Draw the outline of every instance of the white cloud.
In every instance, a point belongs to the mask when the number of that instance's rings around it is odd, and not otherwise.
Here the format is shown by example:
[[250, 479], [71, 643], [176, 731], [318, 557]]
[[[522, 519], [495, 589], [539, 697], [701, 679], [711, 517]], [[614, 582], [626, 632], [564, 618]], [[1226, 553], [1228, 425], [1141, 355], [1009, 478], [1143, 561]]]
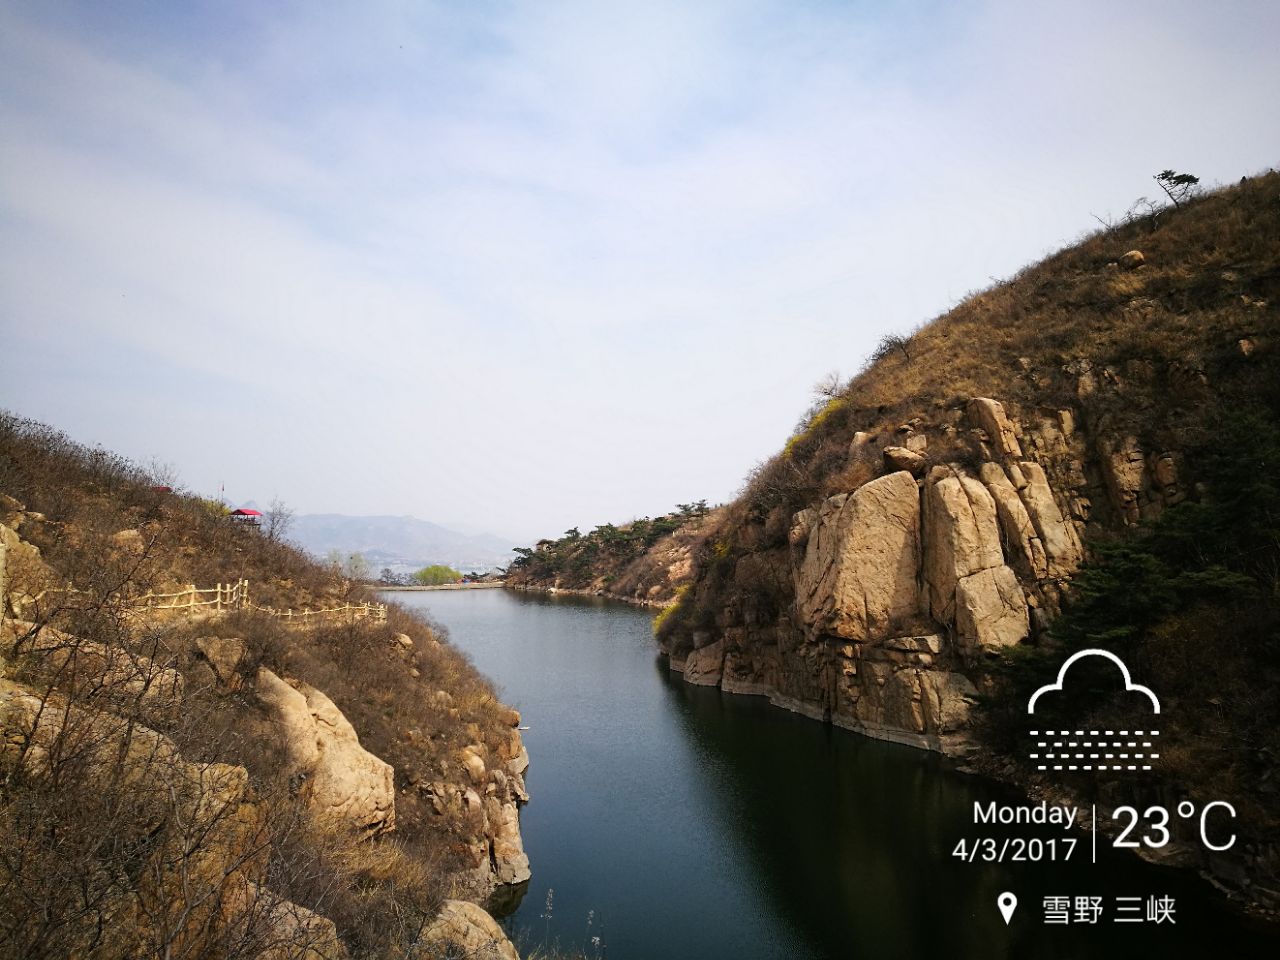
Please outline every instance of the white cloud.
[[[448, 516], [522, 536], [661, 510], [680, 499], [729, 496], [753, 462], [776, 450], [804, 404], [809, 384], [833, 365], [850, 371], [884, 330], [912, 325], [1090, 227], [1089, 213], [1123, 210], [1169, 164], [1226, 181], [1274, 160], [1280, 134], [1266, 119], [1280, 69], [1265, 48], [1278, 16], [1269, 4], [1231, 6], [1207, 24], [1197, 8], [1164, 7], [1158, 20], [1145, 10], [1076, 4], [1054, 11], [1028, 4], [888, 14], [814, 4], [543, 4], [502, 9], [401, 3], [315, 14], [308, 4], [280, 14], [249, 6], [220, 20], [109, 30], [10, 6], [1, 16], [0, 309], [19, 369], [0, 401], [136, 455], [177, 461], [189, 482], [207, 489], [224, 479], [248, 498], [280, 493], [304, 509]], [[205, 419], [250, 408], [254, 428], [211, 436], [173, 428], [174, 413]]]

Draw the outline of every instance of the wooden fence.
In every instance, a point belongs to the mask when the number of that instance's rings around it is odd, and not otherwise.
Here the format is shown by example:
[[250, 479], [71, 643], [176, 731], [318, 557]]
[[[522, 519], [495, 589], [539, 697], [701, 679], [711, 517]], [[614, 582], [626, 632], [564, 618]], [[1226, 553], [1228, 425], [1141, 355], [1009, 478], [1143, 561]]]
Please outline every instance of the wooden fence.
[[219, 613], [235, 610], [253, 610], [283, 619], [288, 623], [306, 624], [318, 619], [352, 620], [371, 619], [384, 623], [387, 617], [386, 604], [365, 602], [318, 609], [282, 609], [256, 604], [251, 601], [248, 580], [242, 579], [232, 583], [221, 583], [209, 588], [198, 588], [193, 584], [181, 591], [161, 594], [150, 594], [130, 600], [130, 606], [153, 610], [181, 610], [192, 612], [206, 608], [213, 608], [207, 612]]

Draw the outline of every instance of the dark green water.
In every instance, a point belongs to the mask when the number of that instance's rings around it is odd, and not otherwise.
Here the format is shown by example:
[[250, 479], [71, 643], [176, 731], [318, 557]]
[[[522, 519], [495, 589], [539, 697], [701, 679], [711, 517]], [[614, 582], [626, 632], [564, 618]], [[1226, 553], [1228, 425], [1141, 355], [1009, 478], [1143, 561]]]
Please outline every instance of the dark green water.
[[[949, 855], [962, 836], [1064, 836], [1054, 828], [972, 826], [974, 802], [1019, 800], [997, 785], [952, 771], [934, 755], [865, 738], [772, 708], [762, 700], [686, 685], [656, 657], [647, 612], [603, 601], [533, 597], [496, 590], [390, 594], [397, 603], [427, 608], [525, 718], [531, 801], [522, 811], [522, 831], [534, 874], [526, 894], [505, 924], [525, 948], [557, 941], [595, 956], [590, 936], [601, 937], [602, 955], [614, 958], [948, 958], [1199, 957], [1226, 948], [1233, 957], [1280, 956], [1280, 939], [1269, 929], [1237, 917], [1197, 878], [1099, 847], [1099, 863], [1090, 865], [1087, 834], [1069, 864], [980, 865], [961, 862]], [[1048, 896], [1103, 896], [1107, 911], [1097, 926], [1045, 926], [1042, 900]], [[1173, 896], [1176, 924], [1118, 925], [1109, 919], [1114, 896]], [[1006, 927], [995, 903], [1006, 889], [1020, 898], [1012, 923]], [[551, 920], [545, 919], [548, 890], [553, 890]]]

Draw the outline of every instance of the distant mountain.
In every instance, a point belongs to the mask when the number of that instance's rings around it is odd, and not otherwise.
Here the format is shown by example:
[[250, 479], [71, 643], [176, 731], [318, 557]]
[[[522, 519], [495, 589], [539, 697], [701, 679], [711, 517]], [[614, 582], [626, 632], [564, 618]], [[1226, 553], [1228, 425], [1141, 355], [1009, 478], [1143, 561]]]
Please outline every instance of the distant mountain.
[[291, 541], [321, 559], [334, 549], [345, 555], [362, 553], [375, 573], [386, 566], [399, 573], [432, 564], [442, 563], [463, 571], [487, 570], [495, 566], [504, 566], [513, 559], [512, 541], [487, 533], [465, 533], [410, 516], [353, 516], [337, 514], [305, 514], [294, 517], [287, 536]]

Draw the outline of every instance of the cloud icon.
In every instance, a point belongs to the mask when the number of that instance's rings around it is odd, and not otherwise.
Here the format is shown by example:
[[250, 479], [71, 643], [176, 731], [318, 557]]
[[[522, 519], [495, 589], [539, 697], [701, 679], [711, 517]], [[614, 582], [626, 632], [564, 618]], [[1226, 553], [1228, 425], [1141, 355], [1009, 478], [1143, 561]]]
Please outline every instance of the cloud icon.
[[1045, 692], [1062, 692], [1067, 672], [1074, 663], [1086, 657], [1095, 656], [1106, 658], [1118, 667], [1124, 680], [1126, 692], [1139, 692], [1148, 697], [1156, 714], [1160, 714], [1160, 705], [1157, 697], [1151, 689], [1143, 685], [1133, 683], [1127, 666], [1118, 656], [1106, 650], [1095, 648], [1090, 648], [1075, 653], [1062, 664], [1055, 683], [1042, 686], [1033, 693], [1028, 702], [1028, 714], [1034, 714], [1036, 702]]

